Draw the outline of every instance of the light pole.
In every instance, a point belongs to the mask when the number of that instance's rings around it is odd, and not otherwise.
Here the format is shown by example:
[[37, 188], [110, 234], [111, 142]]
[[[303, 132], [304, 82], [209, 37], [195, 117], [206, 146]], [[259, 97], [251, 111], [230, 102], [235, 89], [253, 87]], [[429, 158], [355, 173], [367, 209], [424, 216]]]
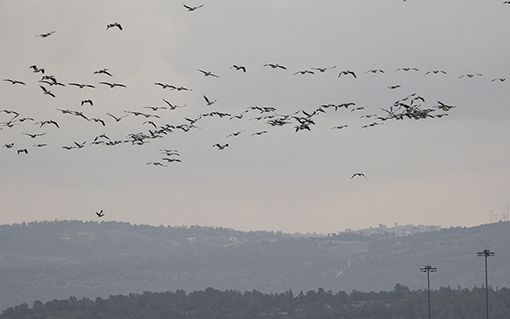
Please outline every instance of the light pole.
[[431, 315], [430, 296], [430, 272], [437, 272], [437, 268], [435, 268], [429, 265], [426, 266], [420, 269], [421, 272], [425, 272], [427, 273], [428, 291], [428, 313], [429, 319], [431, 319]]
[[486, 318], [489, 319], [489, 313], [488, 294], [488, 281], [487, 262], [487, 258], [490, 256], [495, 256], [495, 252], [491, 252], [490, 250], [486, 249], [482, 252], [477, 252], [477, 256], [484, 256], [485, 258], [485, 277], [486, 297]]

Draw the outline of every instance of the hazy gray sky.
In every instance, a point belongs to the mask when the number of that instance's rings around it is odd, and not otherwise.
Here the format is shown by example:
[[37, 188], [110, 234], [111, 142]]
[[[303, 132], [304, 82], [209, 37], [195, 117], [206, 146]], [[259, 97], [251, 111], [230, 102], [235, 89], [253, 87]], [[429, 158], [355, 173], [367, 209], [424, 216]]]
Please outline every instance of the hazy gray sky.
[[[510, 63], [510, 5], [494, 0], [382, 0], [312, 1], [289, 0], [253, 1], [212, 0], [185, 2], [187, 6], [204, 6], [190, 13], [179, 1], [74, 1], [52, 0], [48, 1], [0, 1], [0, 78], [24, 81], [26, 85], [0, 82], [0, 110], [13, 110], [20, 114], [15, 120], [12, 113], [0, 112], [0, 145], [14, 143], [14, 147], [0, 147], [0, 223], [62, 219], [96, 220], [95, 212], [104, 209], [104, 219], [156, 225], [194, 225], [230, 227], [241, 230], [273, 230], [326, 233], [389, 224], [431, 224], [444, 226], [471, 225], [489, 222], [489, 210], [502, 216], [509, 202], [510, 178]], [[130, 134], [146, 134], [157, 129], [145, 121], [152, 120], [159, 129], [166, 124], [177, 126], [210, 111], [244, 116], [240, 119], [214, 116], [202, 117], [188, 133], [177, 129], [161, 138], [147, 139], [144, 145], [121, 144], [112, 146], [90, 144], [103, 133], [113, 140], [127, 140]], [[441, 115], [437, 101], [456, 106], [440, 118], [376, 121], [375, 117], [385, 117], [394, 103], [413, 94], [425, 98], [412, 103]], [[315, 116], [310, 130], [295, 131], [298, 121], [279, 127], [254, 117], [275, 114], [303, 117], [323, 105], [355, 102], [347, 110], [329, 108]], [[35, 64], [66, 87], [40, 83], [42, 73], [35, 73], [28, 67]], [[177, 149], [181, 162], [164, 162], [160, 149]], [[103, 119], [105, 125], [70, 114], [64, 114], [56, 109], [82, 112], [86, 117]], [[186, 107], [153, 111], [146, 106], [167, 106], [163, 100]], [[254, 109], [244, 113], [250, 106], [272, 106], [276, 111], [262, 114]], [[186, 87], [193, 91], [162, 89], [156, 82]], [[98, 81], [122, 83], [126, 88], [105, 86]], [[96, 85], [93, 89], [70, 86], [72, 82]], [[61, 128], [48, 124], [41, 127], [38, 121], [55, 120]], [[118, 116], [130, 114], [118, 123], [106, 113]], [[232, 69], [233, 64], [246, 66], [246, 73]], [[157, 115], [148, 119], [125, 111]], [[286, 70], [263, 66], [270, 63], [284, 65]], [[93, 73], [106, 67], [113, 76]], [[214, 72], [219, 78], [204, 75], [196, 69]], [[203, 95], [218, 102], [207, 107]], [[62, 146], [76, 146], [75, 142], [86, 147], [67, 150]], [[105, 27], [117, 21], [124, 29]], [[358, 76], [338, 75], [347, 69]], [[293, 74], [302, 70], [313, 70], [314, 74]], [[43, 94], [42, 85], [57, 97]], [[395, 71], [409, 66], [419, 71]], [[382, 69], [384, 73], [365, 73], [371, 69]], [[229, 143], [223, 151], [212, 146]], [[337, 66], [324, 72], [311, 69]], [[368, 177], [350, 177], [358, 171]], [[154, 166], [152, 162], [162, 162], [166, 167]], [[15, 121], [30, 116], [34, 121]], [[94, 105], [80, 103], [90, 98]], [[243, 132], [237, 136], [226, 137], [233, 132]], [[56, 31], [46, 38], [38, 35]], [[26, 134], [47, 134], [33, 138]], [[377, 121], [380, 125], [363, 127]], [[267, 134], [251, 135], [265, 130]]]

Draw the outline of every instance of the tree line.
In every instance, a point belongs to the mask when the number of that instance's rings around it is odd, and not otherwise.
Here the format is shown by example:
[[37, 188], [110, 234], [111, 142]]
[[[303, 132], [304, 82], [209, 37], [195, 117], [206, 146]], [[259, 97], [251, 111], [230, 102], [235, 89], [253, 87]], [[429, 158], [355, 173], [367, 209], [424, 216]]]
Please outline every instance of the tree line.
[[[427, 304], [427, 290], [411, 290], [406, 286], [397, 283], [392, 291], [370, 292], [352, 291], [351, 293], [326, 291], [321, 288], [295, 294], [290, 290], [283, 293], [262, 293], [256, 290], [242, 292], [234, 290], [221, 291], [213, 288], [187, 293], [183, 290], [177, 290], [173, 292], [146, 292], [139, 294], [113, 295], [106, 299], [98, 297], [94, 300], [87, 298], [78, 299], [74, 297], [64, 300], [54, 300], [46, 302], [35, 301], [31, 307], [26, 303], [5, 309], [0, 315], [0, 319], [135, 319], [141, 318], [202, 319], [223, 319], [227, 318], [244, 319], [275, 319], [282, 318], [305, 319], [336, 319], [340, 318], [353, 319], [357, 318], [372, 319], [428, 319]], [[485, 288], [461, 289], [453, 289], [448, 286], [431, 292], [432, 317], [440, 319], [478, 319], [485, 316]], [[490, 312], [491, 318], [510, 318], [510, 289], [506, 288], [489, 289]]]

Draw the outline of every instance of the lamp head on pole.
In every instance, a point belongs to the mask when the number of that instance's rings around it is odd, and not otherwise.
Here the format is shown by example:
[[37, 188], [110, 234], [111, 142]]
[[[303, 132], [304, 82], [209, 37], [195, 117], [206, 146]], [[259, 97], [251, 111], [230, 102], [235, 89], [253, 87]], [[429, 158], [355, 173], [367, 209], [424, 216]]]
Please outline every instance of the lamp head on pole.
[[426, 266], [422, 268], [420, 268], [420, 271], [423, 272], [437, 272], [437, 268], [433, 267], [429, 265]]
[[495, 252], [491, 252], [490, 250], [486, 249], [482, 252], [477, 252], [477, 256], [484, 256], [488, 257], [491, 256], [495, 256]]

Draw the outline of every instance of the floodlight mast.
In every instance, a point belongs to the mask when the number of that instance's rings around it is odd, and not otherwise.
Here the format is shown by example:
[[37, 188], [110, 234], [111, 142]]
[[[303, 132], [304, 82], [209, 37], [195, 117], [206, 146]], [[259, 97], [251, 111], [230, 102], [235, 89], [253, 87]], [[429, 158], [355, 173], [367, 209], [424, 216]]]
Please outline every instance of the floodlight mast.
[[486, 318], [489, 319], [489, 312], [488, 293], [488, 281], [487, 262], [487, 258], [491, 256], [495, 256], [495, 252], [491, 252], [490, 250], [486, 249], [482, 252], [477, 252], [477, 256], [484, 256], [485, 258], [485, 277], [486, 297]]
[[429, 265], [426, 266], [420, 269], [421, 272], [426, 272], [427, 274], [428, 290], [428, 315], [429, 319], [431, 319], [431, 315], [430, 296], [430, 272], [437, 272], [437, 268], [435, 268]]

